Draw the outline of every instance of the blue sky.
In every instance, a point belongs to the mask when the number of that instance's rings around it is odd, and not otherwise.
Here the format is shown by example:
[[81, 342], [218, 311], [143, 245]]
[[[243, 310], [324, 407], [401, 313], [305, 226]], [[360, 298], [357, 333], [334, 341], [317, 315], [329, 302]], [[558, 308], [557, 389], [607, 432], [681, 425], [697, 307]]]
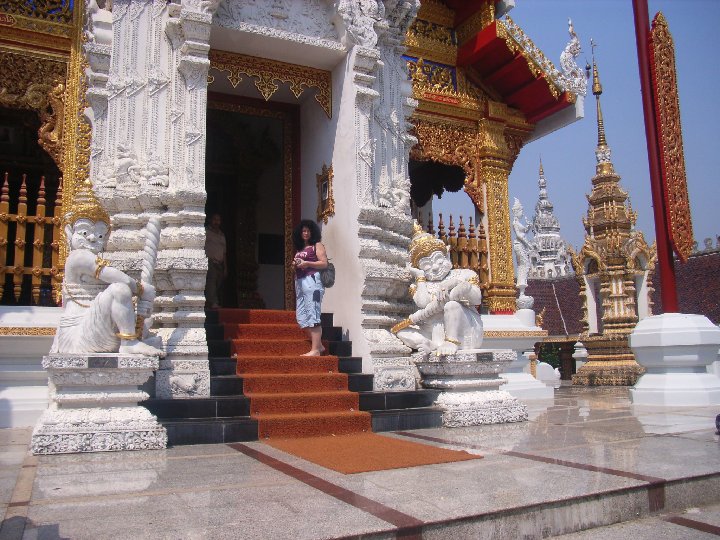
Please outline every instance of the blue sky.
[[[578, 64], [583, 68], [586, 58], [591, 61], [590, 38], [596, 42], [595, 56], [603, 88], [601, 101], [608, 144], [612, 151], [612, 161], [638, 215], [638, 226], [650, 244], [655, 238], [647, 156], [631, 0], [517, 0], [516, 6], [509, 14], [555, 65], [559, 67], [559, 56], [568, 40], [567, 19], [571, 17], [583, 48]], [[703, 238], [720, 236], [720, 190], [717, 186], [720, 175], [720, 110], [716, 97], [720, 89], [720, 70], [716, 58], [717, 30], [720, 26], [720, 0], [649, 0], [650, 18], [661, 10], [667, 20], [675, 43], [685, 160], [695, 239], [702, 245]], [[585, 118], [525, 146], [516, 161], [509, 183], [510, 201], [516, 196], [522, 202], [527, 217], [531, 219], [537, 199], [538, 165], [542, 156], [549, 197], [554, 204], [563, 237], [577, 249], [583, 244], [585, 232], [581, 224], [588, 207], [585, 196], [591, 189], [591, 179], [595, 172], [595, 149], [597, 142], [595, 99], [589, 88], [585, 103]], [[435, 212], [469, 215], [472, 207], [466, 194], [460, 192], [456, 194], [448, 193], [434, 203]]]

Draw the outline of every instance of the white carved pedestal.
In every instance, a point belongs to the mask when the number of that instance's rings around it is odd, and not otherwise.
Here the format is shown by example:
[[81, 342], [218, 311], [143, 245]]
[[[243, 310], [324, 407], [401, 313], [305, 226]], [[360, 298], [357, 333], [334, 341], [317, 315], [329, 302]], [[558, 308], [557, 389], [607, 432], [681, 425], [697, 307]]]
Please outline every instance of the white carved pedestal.
[[636, 405], [684, 406], [720, 405], [720, 377], [707, 372], [707, 366], [716, 360], [720, 343], [720, 329], [705, 316], [679, 313], [667, 313], [645, 318], [638, 323], [630, 337], [630, 344], [637, 362], [647, 370], [630, 391], [632, 403]]
[[159, 449], [167, 447], [167, 431], [148, 410], [137, 404], [150, 396], [139, 388], [158, 367], [158, 358], [116, 353], [91, 353], [87, 354], [52, 354], [43, 358], [42, 366], [48, 371], [50, 394], [50, 404], [38, 421], [32, 435], [31, 446], [33, 454], [51, 454], [85, 452]]
[[527, 407], [506, 391], [498, 390], [506, 381], [498, 375], [512, 359], [502, 351], [462, 350], [453, 355], [436, 357], [431, 355], [428, 361], [419, 361], [416, 365], [421, 375], [423, 387], [442, 391], [434, 404], [443, 409], [443, 426], [448, 427], [458, 427], [523, 421], [528, 419]]

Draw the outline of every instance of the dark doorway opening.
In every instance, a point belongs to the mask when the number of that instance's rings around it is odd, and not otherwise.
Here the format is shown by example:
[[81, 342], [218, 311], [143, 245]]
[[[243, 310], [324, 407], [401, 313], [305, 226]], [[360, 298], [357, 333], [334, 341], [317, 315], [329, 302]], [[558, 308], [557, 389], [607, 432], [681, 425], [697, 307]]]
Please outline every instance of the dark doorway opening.
[[216, 95], [209, 100], [207, 119], [206, 176], [207, 201], [205, 210], [208, 217], [215, 213], [221, 215], [227, 248], [227, 275], [221, 288], [220, 305], [225, 307], [285, 309], [287, 296], [286, 261], [287, 226], [292, 223], [292, 201], [286, 201], [293, 196], [293, 147], [295, 123], [289, 122], [287, 107], [279, 109], [255, 100], [240, 100]]

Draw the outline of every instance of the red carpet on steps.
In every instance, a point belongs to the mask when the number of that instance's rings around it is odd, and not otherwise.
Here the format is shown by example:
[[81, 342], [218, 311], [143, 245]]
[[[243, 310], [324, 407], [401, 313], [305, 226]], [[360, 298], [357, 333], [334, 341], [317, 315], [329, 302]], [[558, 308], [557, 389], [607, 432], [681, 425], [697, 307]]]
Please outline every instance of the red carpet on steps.
[[232, 341], [231, 351], [237, 358], [237, 374], [243, 378], [243, 392], [250, 400], [250, 413], [258, 422], [258, 438], [274, 447], [320, 465], [346, 474], [474, 459], [480, 456], [372, 433], [370, 413], [359, 411], [359, 394], [348, 391], [348, 376], [339, 372], [338, 358], [334, 356], [310, 357], [300, 356], [311, 348], [305, 333], [297, 325], [294, 311], [221, 309], [218, 314], [224, 327], [225, 338]]
[[243, 392], [250, 400], [251, 416], [258, 421], [259, 440], [371, 432], [371, 418], [368, 413], [360, 412], [357, 393], [349, 392], [347, 375], [339, 372], [337, 356], [307, 357], [300, 356], [310, 349], [310, 341], [296, 323], [294, 311], [221, 309], [219, 313], [220, 321], [224, 326], [225, 338], [232, 341], [231, 353], [237, 356], [237, 374], [243, 378]]

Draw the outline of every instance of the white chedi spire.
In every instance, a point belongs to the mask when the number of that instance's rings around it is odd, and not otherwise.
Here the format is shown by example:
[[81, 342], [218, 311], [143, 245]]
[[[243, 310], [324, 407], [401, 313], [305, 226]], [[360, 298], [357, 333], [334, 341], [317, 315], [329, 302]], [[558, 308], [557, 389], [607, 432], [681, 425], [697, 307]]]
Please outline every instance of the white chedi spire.
[[542, 163], [540, 159], [538, 184], [539, 188], [539, 198], [535, 208], [535, 214], [532, 221], [533, 243], [535, 254], [532, 261], [529, 277], [534, 279], [552, 278], [572, 274], [571, 260], [564, 240], [560, 234], [560, 225], [554, 213], [554, 207], [547, 194], [547, 184]]

